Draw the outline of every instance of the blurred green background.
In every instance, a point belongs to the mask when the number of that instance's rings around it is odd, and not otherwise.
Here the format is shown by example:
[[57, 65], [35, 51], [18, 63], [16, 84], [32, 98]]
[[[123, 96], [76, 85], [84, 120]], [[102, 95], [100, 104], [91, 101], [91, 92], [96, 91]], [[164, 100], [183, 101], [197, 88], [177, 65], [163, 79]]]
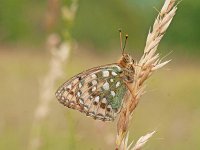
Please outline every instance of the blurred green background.
[[[55, 32], [66, 38], [63, 32], [68, 29], [73, 40], [77, 43], [77, 47], [71, 51], [70, 57], [64, 68], [65, 72], [65, 76], [57, 82], [55, 89], [66, 80], [70, 77], [86, 69], [102, 64], [115, 62], [120, 56], [119, 35], [118, 28], [122, 28], [123, 32], [129, 34], [128, 44], [126, 49], [136, 59], [140, 57], [142, 53], [148, 31], [158, 13], [153, 7], [160, 9], [164, 1], [156, 0], [96, 0], [78, 1], [78, 10], [74, 21], [70, 23], [64, 22], [60, 14], [60, 7], [69, 5], [72, 1], [66, 0], [32, 1], [19, 0], [6, 0], [0, 2], [0, 95], [1, 104], [0, 107], [0, 149], [15, 149], [17, 150], [28, 149], [30, 138], [30, 132], [32, 125], [35, 108], [37, 107], [39, 99], [39, 81], [48, 71], [50, 56], [48, 50], [45, 46], [46, 40], [49, 34]], [[199, 67], [200, 63], [199, 59], [200, 53], [200, 42], [199, 38], [200, 34], [200, 1], [188, 0], [184, 0], [179, 4], [177, 14], [168, 30], [159, 47], [159, 51], [163, 56], [173, 51], [166, 59], [172, 59], [173, 61], [163, 69], [155, 73], [147, 83], [148, 84], [147, 93], [145, 94], [135, 112], [130, 131], [130, 139], [135, 141], [141, 136], [153, 130], [157, 130], [157, 132], [147, 144], [145, 149], [153, 150], [157, 149], [176, 150], [200, 149], [200, 91], [200, 71]], [[78, 112], [66, 109], [57, 102], [56, 98], [50, 103], [50, 111], [48, 116], [42, 124], [41, 132], [42, 144], [41, 150], [68, 149], [91, 149], [114, 149], [114, 144], [116, 129], [116, 121], [113, 123], [104, 123], [96, 121], [86, 117]], [[48, 11], [54, 9], [56, 10], [53, 15], [53, 20], [48, 20], [49, 15]]]

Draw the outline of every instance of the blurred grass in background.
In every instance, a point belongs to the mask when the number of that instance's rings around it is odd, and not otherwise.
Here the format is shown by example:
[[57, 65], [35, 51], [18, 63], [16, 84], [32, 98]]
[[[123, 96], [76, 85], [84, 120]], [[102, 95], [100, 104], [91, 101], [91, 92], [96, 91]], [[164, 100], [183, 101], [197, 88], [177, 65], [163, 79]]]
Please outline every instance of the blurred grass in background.
[[[74, 38], [81, 44], [85, 46], [90, 45], [91, 47], [95, 47], [94, 50], [105, 51], [111, 50], [113, 47], [117, 49], [119, 44], [118, 39], [118, 28], [122, 28], [124, 32], [129, 34], [129, 42], [128, 46], [135, 51], [141, 51], [144, 45], [144, 44], [148, 30], [158, 12], [153, 7], [159, 9], [162, 5], [163, 1], [153, 0], [128, 0], [124, 1], [120, 0], [102, 0], [100, 1], [89, 0], [85, 1], [80, 1], [76, 19], [73, 27], [71, 31]], [[1, 2], [0, 7], [0, 41], [4, 43], [18, 43], [22, 44], [26, 43], [33, 44], [39, 44], [44, 43], [45, 36], [48, 34], [45, 24], [45, 18], [47, 7], [47, 1], [6, 0]], [[173, 45], [173, 50], [177, 46], [175, 52], [179, 51], [181, 53], [186, 52], [190, 54], [199, 53], [200, 41], [199, 43], [200, 27], [199, 29], [200, 23], [199, 21], [200, 15], [199, 11], [200, 7], [200, 1], [186, 0], [181, 3], [177, 14], [162, 44], [168, 48], [172, 49], [169, 45]], [[64, 6], [70, 2], [69, 0], [60, 0], [60, 6]], [[57, 25], [53, 30], [59, 31], [61, 24], [59, 17]]]
[[[130, 135], [132, 139], [137, 139], [148, 132], [156, 129], [157, 133], [146, 146], [146, 149], [164, 149], [177, 150], [200, 149], [200, 129], [200, 95], [199, 91], [200, 87], [199, 68], [200, 43], [199, 39], [200, 31], [200, 15], [199, 11], [200, 7], [200, 1], [188, 0], [183, 0], [179, 6], [177, 14], [164, 38], [161, 42], [160, 53], [165, 54], [172, 50], [174, 52], [168, 57], [173, 59], [172, 63], [154, 75], [148, 83], [148, 92], [142, 99], [141, 103], [136, 109]], [[47, 28], [45, 19], [47, 8], [47, 1], [6, 0], [0, 2], [0, 84], [0, 99], [1, 103], [0, 108], [0, 149], [14, 149], [18, 150], [27, 149], [27, 143], [29, 142], [30, 130], [33, 117], [33, 113], [38, 102], [39, 85], [38, 81], [47, 72], [49, 60], [49, 55], [45, 52], [44, 44], [49, 33], [55, 31], [62, 34], [62, 29], [65, 25], [58, 16], [57, 23], [51, 30]], [[88, 0], [86, 1], [79, 1], [79, 7], [75, 21], [71, 27], [71, 34], [78, 44], [78, 48], [72, 52], [69, 61], [65, 68], [66, 76], [58, 82], [57, 86], [70, 77], [88, 68], [107, 63], [111, 63], [116, 61], [120, 55], [118, 27], [122, 28], [124, 32], [129, 34], [127, 50], [132, 54], [141, 54], [143, 49], [149, 27], [153, 22], [158, 12], [153, 8], [154, 6], [159, 10], [164, 1], [152, 0], [118, 0], [100, 1]], [[116, 123], [104, 123], [98, 122], [86, 117], [78, 112], [64, 108], [55, 100], [52, 102], [50, 115], [46, 119], [42, 129], [43, 141], [43, 145], [42, 149], [46, 150], [63, 149], [113, 149], [116, 129]], [[60, 1], [60, 7], [71, 3], [67, 0]]]

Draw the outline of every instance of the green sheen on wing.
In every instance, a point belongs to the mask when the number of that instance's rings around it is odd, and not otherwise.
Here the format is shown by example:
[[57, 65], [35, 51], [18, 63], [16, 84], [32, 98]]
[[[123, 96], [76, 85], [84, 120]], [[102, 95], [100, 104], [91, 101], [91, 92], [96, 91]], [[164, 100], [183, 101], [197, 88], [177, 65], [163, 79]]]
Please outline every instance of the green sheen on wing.
[[113, 67], [108, 69], [112, 69], [111, 74], [111, 76], [107, 79], [109, 86], [109, 92], [105, 90], [102, 91], [106, 93], [101, 93], [104, 95], [108, 95], [107, 98], [108, 104], [111, 105], [112, 109], [114, 109], [117, 113], [118, 109], [119, 111], [122, 105], [122, 101], [127, 91], [127, 88], [124, 82], [123, 82], [121, 77], [119, 76], [122, 72], [122, 70], [117, 67]]
[[126, 92], [128, 92], [128, 89], [123, 80], [124, 73], [122, 68], [116, 64], [112, 64], [108, 65], [102, 66], [90, 69], [75, 76], [66, 82], [60, 87], [56, 93], [57, 98], [61, 103], [67, 107], [78, 110], [95, 119], [106, 121], [110, 121], [115, 119], [116, 115], [120, 112]]
[[115, 94], [116, 93], [115, 97], [112, 98], [108, 100], [108, 102], [111, 106], [113, 109], [117, 109], [117, 110], [121, 107], [123, 98], [124, 98], [125, 94], [127, 89], [123, 83], [120, 87], [115, 90]]

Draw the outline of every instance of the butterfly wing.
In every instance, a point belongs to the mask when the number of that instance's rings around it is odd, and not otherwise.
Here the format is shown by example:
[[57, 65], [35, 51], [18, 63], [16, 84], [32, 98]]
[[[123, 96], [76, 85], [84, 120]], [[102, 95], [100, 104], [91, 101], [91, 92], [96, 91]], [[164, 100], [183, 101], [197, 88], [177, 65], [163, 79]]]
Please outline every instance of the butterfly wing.
[[127, 87], [122, 79], [123, 71], [121, 67], [117, 64], [112, 64], [93, 68], [83, 72], [73, 77], [62, 85], [56, 92], [56, 96], [60, 103], [70, 108], [78, 110], [85, 113], [87, 116], [91, 116], [95, 119], [106, 121], [113, 121], [118, 113], [120, 112], [123, 101], [128, 91]]

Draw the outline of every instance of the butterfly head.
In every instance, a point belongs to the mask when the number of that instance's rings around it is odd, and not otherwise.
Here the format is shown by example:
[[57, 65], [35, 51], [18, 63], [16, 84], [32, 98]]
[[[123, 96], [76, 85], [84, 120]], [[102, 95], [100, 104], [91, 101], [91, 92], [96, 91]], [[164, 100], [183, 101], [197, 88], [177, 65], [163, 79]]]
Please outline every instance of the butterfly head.
[[131, 57], [132, 56], [124, 52], [125, 50], [126, 44], [128, 37], [128, 35], [125, 36], [125, 39], [124, 46], [122, 46], [122, 35], [121, 30], [119, 30], [120, 34], [120, 44], [122, 53], [122, 57], [120, 58], [119, 62], [118, 62], [121, 67], [123, 68], [124, 80], [130, 83], [132, 83], [134, 81], [135, 67], [133, 58]]
[[132, 57], [131, 56], [131, 55], [125, 53], [123, 54], [122, 55], [122, 56], [119, 61], [119, 64], [123, 67], [125, 68], [131, 65], [132, 66], [134, 66], [134, 61]]
[[134, 61], [132, 57], [130, 57], [132, 56], [124, 52], [125, 50], [126, 44], [128, 37], [127, 33], [125, 36], [124, 46], [123, 47], [122, 40], [122, 33], [121, 29], [119, 29], [120, 37], [120, 43], [122, 54], [122, 56], [119, 61], [119, 64], [123, 67], [129, 69], [127, 68], [133, 67], [134, 63]]

